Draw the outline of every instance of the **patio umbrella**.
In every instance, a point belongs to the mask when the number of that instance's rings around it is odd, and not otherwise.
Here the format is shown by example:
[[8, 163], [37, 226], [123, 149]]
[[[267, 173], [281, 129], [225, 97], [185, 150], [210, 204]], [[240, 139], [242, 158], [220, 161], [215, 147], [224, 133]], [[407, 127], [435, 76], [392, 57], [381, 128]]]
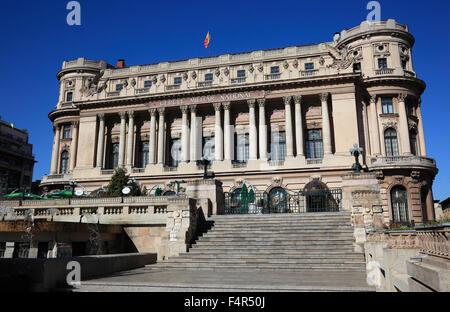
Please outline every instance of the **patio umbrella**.
[[162, 192], [160, 188], [157, 188], [155, 191], [155, 196], [161, 196]]
[[49, 194], [47, 194], [46, 198], [63, 198], [72, 197], [73, 195], [72, 191], [70, 190], [63, 190], [61, 191], [53, 192]]
[[13, 199], [22, 199], [20, 198], [29, 199], [45, 199], [42, 197], [34, 194], [26, 193], [23, 196], [23, 193], [22, 192], [18, 193], [15, 193], [4, 195], [4, 199], [8, 199], [6, 200]]

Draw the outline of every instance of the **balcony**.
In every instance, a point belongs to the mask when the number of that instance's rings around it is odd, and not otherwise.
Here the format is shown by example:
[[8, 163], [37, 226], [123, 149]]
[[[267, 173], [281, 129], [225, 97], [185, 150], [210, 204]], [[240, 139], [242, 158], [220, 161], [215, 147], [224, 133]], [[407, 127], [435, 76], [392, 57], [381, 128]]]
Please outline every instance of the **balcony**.
[[382, 68], [384, 69], [379, 69], [375, 70], [375, 74], [376, 76], [391, 75], [394, 73], [394, 69], [386, 68]]
[[41, 184], [50, 184], [67, 183], [73, 179], [73, 175], [71, 174], [50, 174], [48, 175], [44, 175], [42, 178]]
[[150, 89], [149, 87], [145, 88], [140, 88], [135, 90], [135, 94], [142, 94], [147, 93], [151, 90]]
[[422, 167], [436, 169], [436, 161], [433, 159], [424, 157], [416, 156], [394, 156], [390, 157], [376, 157], [371, 159], [371, 168], [379, 168], [400, 167]]
[[115, 91], [113, 92], [109, 92], [107, 93], [107, 97], [115, 97], [120, 96], [120, 91]]
[[319, 70], [315, 69], [317, 70], [312, 70], [300, 71], [301, 75], [301, 77], [310, 77], [318, 75], [319, 71]]
[[247, 163], [245, 162], [232, 162], [232, 167], [235, 168], [245, 168], [247, 167]]
[[112, 175], [114, 173], [114, 169], [102, 169], [101, 172], [102, 175]]
[[264, 76], [265, 78], [265, 80], [275, 80], [280, 79], [281, 75], [280, 73], [275, 73], [277, 74], [269, 74]]
[[178, 170], [178, 167], [172, 166], [164, 166], [163, 170], [166, 172], [173, 172]]
[[166, 91], [176, 90], [180, 89], [181, 84], [175, 84], [173, 85], [167, 85], [165, 88]]
[[245, 83], [246, 81], [246, 77], [241, 77], [237, 78], [232, 78], [231, 81], [232, 84], [236, 84]]
[[213, 83], [211, 82], [213, 81], [205, 81], [201, 82], [198, 82], [197, 86], [198, 88], [211, 87]]
[[306, 159], [307, 166], [308, 165], [315, 165], [322, 164], [323, 159], [322, 158], [319, 158], [315, 159]]

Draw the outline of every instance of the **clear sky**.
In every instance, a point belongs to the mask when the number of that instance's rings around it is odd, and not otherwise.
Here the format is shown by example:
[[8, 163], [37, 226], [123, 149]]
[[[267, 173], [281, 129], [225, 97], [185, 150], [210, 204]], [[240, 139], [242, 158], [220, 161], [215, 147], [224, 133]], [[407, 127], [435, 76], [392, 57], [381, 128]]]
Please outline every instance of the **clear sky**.
[[[359, 25], [369, 12], [366, 8], [368, 1], [358, 0], [337, 1], [333, 0], [300, 1], [266, 0], [191, 1], [81, 0], [81, 26], [68, 26], [66, 22], [68, 0], [0, 0], [0, 60], [1, 64], [0, 87], [0, 114], [3, 120], [14, 123], [17, 127], [28, 129], [37, 163], [34, 172], [34, 181], [49, 173], [53, 136], [51, 123], [47, 116], [57, 103], [58, 95], [58, 83], [56, 75], [64, 60], [72, 60], [81, 57], [96, 60], [102, 59], [113, 65], [121, 58], [126, 59], [126, 65], [134, 65], [204, 56], [210, 52], [202, 46], [207, 30], [211, 32], [211, 55], [332, 41], [333, 33]], [[449, 162], [450, 148], [450, 58], [450, 1], [382, 0], [381, 5], [381, 20], [392, 18], [403, 24], [408, 24], [416, 42], [413, 52], [414, 67], [419, 77], [427, 83], [427, 88], [422, 97], [422, 110], [428, 154], [437, 160], [439, 172], [434, 185], [434, 198], [442, 200], [450, 196], [450, 166]]]

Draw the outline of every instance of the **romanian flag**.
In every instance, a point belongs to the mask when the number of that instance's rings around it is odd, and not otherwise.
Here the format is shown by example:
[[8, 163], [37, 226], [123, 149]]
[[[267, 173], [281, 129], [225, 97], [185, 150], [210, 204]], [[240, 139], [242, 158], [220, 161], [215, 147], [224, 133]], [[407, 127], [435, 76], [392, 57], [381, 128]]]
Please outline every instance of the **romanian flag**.
[[210, 40], [210, 33], [208, 30], [208, 32], [205, 39], [204, 44], [205, 48], [207, 48], [209, 44]]

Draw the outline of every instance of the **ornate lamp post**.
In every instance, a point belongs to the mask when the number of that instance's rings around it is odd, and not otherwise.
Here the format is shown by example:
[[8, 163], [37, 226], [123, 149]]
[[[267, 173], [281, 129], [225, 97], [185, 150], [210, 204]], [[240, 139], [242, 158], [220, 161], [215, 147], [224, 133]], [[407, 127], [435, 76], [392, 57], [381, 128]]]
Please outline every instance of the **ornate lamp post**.
[[69, 184], [72, 189], [72, 198], [74, 195], [74, 190], [77, 185], [78, 185], [76, 181], [70, 181]]
[[355, 173], [359, 173], [362, 169], [362, 168], [359, 162], [359, 157], [362, 153], [364, 151], [363, 148], [357, 146], [359, 145], [355, 144], [354, 145], [352, 149], [350, 149], [351, 156], [352, 154], [355, 158], [355, 163], [353, 166]]
[[211, 162], [207, 159], [204, 157], [202, 157], [202, 159], [197, 161], [197, 164], [203, 166], [204, 168], [204, 173], [203, 178], [204, 180], [209, 179], [215, 178], [214, 177], [214, 173], [212, 172], [207, 173], [207, 169]]

